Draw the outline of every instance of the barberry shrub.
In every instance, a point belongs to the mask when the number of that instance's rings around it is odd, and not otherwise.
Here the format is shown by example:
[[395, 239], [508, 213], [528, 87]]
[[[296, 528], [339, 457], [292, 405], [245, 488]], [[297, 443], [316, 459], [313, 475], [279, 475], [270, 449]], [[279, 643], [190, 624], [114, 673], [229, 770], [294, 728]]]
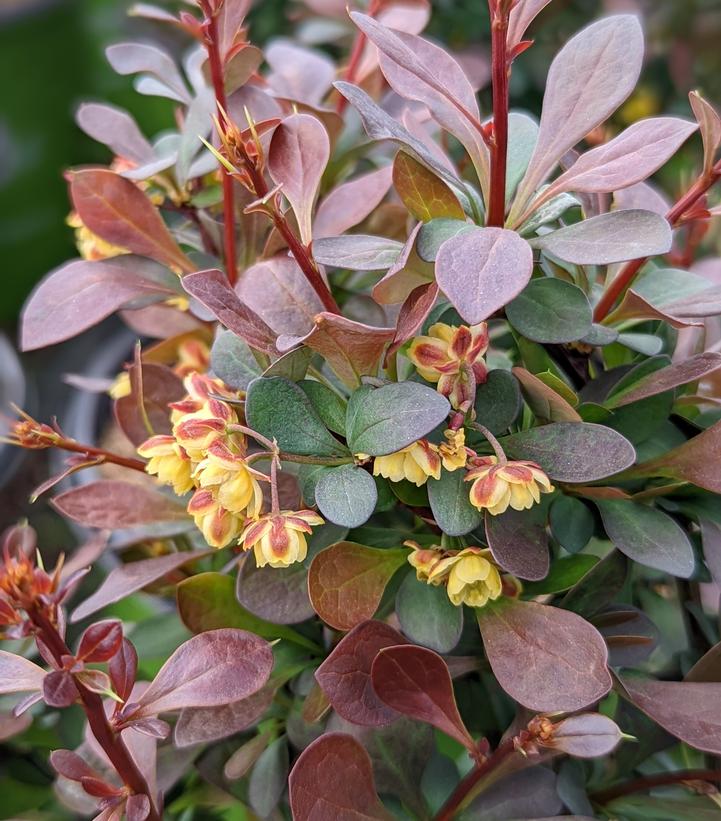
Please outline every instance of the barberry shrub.
[[[540, 117], [509, 109], [509, 78], [531, 43], [525, 31], [550, 0], [491, 0], [490, 111], [480, 112], [476, 85], [449, 51], [420, 35], [430, 16], [426, 0], [376, 0], [347, 18], [342, 3], [307, 3], [330, 17], [312, 31], [353, 44], [336, 66], [326, 52], [282, 40], [261, 51], [249, 41], [245, 0], [200, 0], [177, 14], [142, 4], [133, 11], [187, 38], [181, 65], [159, 46], [126, 42], [107, 49], [116, 71], [134, 75], [138, 92], [173, 100], [176, 119], [154, 140], [145, 136], [127, 111], [96, 103], [80, 105], [77, 124], [113, 155], [109, 167], [74, 167], [67, 175], [80, 256], [47, 275], [30, 297], [22, 318], [22, 347], [28, 351], [64, 341], [117, 312], [141, 340], [108, 388], [125, 446], [75, 441], [59, 427], [21, 415], [11, 440], [22, 447], [69, 450], [67, 468], [36, 491], [64, 483], [52, 502], [60, 514], [100, 534], [49, 571], [26, 524], [6, 534], [0, 578], [0, 624], [16, 652], [0, 651], [0, 694], [23, 694], [2, 725], [5, 736], [24, 731], [31, 708], [83, 708], [88, 727], [78, 749], [52, 751], [58, 794], [73, 810], [105, 820], [174, 818], [417, 819], [577, 818], [719, 818], [714, 756], [721, 755], [721, 679], [717, 586], [721, 581], [720, 265], [704, 235], [714, 215], [713, 186], [721, 176], [721, 118], [700, 93], [691, 93], [688, 116], [645, 118], [617, 134], [606, 122], [633, 91], [642, 68], [645, 42], [638, 18], [623, 14], [595, 21], [563, 46], [551, 65]], [[171, 647], [163, 664], [144, 663], [112, 606], [142, 590], [177, 600], [177, 614], [193, 637]], [[693, 136], [697, 171], [673, 205], [648, 180]], [[109, 550], [118, 558], [91, 595], [67, 608], [88, 565]], [[98, 388], [98, 381], [74, 378], [79, 389]]]

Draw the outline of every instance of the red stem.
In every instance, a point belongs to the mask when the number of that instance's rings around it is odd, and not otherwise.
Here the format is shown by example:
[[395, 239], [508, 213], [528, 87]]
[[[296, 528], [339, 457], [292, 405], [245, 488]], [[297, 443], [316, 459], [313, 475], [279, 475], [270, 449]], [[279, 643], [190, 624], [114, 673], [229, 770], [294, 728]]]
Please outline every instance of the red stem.
[[491, 149], [491, 167], [490, 198], [487, 225], [502, 228], [505, 222], [506, 178], [508, 137], [509, 91], [510, 66], [507, 50], [507, 35], [510, 10], [508, 0], [489, 0], [489, 8], [491, 15], [492, 43], [493, 134]]
[[[601, 322], [609, 314], [619, 297], [624, 293], [640, 270], [649, 258], [646, 257], [627, 262], [612, 281], [600, 299], [594, 311], [594, 322]], [[667, 221], [671, 224], [672, 228], [678, 227], [683, 217], [708, 191], [721, 177], [721, 160], [706, 174], [698, 179], [694, 185], [673, 207], [666, 216]]]
[[[217, 106], [220, 126], [225, 132], [225, 119], [227, 112], [227, 100], [225, 90], [222, 61], [218, 45], [217, 17], [206, 0], [201, 0], [201, 7], [207, 21], [207, 29], [205, 41]], [[234, 186], [233, 179], [226, 169], [221, 168], [223, 192], [224, 222], [224, 242], [226, 273], [230, 284], [234, 284], [237, 278], [236, 239], [235, 232], [235, 213]]]
[[463, 778], [434, 819], [434, 821], [451, 821], [463, 807], [466, 800], [481, 779], [496, 769], [516, 752], [515, 738], [509, 738], [500, 744], [492, 755], [473, 769]]
[[[349, 63], [345, 73], [344, 80], [349, 83], [354, 83], [358, 68], [360, 64], [366, 42], [366, 37], [365, 33], [359, 30], [356, 35], [349, 60]], [[336, 105], [336, 113], [342, 116], [347, 106], [348, 102], [344, 96], [339, 94], [338, 101]], [[367, 12], [368, 16], [374, 17], [378, 10], [380, 5], [379, 0], [372, 0]]]
[[104, 462], [108, 462], [139, 471], [145, 472], [146, 463], [144, 461], [130, 457], [124, 457], [106, 450], [79, 443], [71, 439], [60, 439], [53, 442], [53, 446], [68, 451], [99, 458]]
[[605, 804], [617, 798], [638, 792], [645, 791], [655, 787], [675, 784], [688, 781], [699, 781], [721, 783], [721, 770], [684, 770], [640, 777], [593, 793], [588, 797], [597, 804]]
[[[151, 808], [148, 817], [149, 821], [160, 821], [161, 817], [155, 805], [156, 799], [143, 775], [128, 750], [121, 736], [112, 728], [107, 719], [102, 699], [100, 695], [89, 690], [80, 682], [74, 679], [90, 727], [95, 737], [125, 785], [135, 793], [146, 795], [149, 799]], [[73, 655], [54, 626], [38, 607], [33, 607], [29, 615], [43, 642], [50, 650], [59, 666], [64, 655]]]

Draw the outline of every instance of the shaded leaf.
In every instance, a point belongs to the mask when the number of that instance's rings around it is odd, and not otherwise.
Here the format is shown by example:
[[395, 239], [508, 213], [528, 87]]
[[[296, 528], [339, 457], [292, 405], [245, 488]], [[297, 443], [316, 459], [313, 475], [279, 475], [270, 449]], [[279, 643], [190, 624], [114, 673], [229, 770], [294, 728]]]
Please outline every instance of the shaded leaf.
[[390, 707], [410, 717], [430, 724], [456, 740], [469, 750], [475, 750], [475, 744], [461, 718], [456, 704], [451, 677], [448, 668], [442, 658], [431, 650], [413, 645], [400, 645], [380, 650], [372, 666], [372, 682], [377, 696]]
[[137, 701], [137, 706], [132, 712], [133, 719], [191, 707], [210, 707], [233, 703], [249, 696], [261, 689], [267, 681], [272, 667], [272, 653], [269, 645], [259, 637], [243, 630], [229, 629], [217, 629], [192, 637], [175, 650]]
[[559, 422], [527, 430], [504, 438], [501, 443], [508, 455], [515, 459], [528, 459], [536, 462], [554, 479], [565, 482], [591, 482], [605, 478], [621, 471], [633, 464], [635, 460], [635, 451], [632, 445], [621, 435], [609, 428], [591, 423]]
[[577, 286], [559, 279], [546, 277], [532, 280], [518, 296], [506, 306], [506, 316], [513, 327], [527, 338], [537, 342], [548, 343], [564, 343], [582, 339], [590, 330], [593, 322], [591, 306], [584, 292]]
[[174, 497], [138, 484], [116, 480], [98, 480], [63, 492], [52, 500], [53, 507], [63, 515], [85, 526], [111, 529], [128, 527], [187, 518], [187, 513]]
[[290, 805], [295, 821], [314, 821], [325, 817], [348, 821], [389, 821], [392, 817], [384, 808], [376, 793], [370, 757], [360, 743], [348, 735], [337, 733], [326, 733], [306, 748], [295, 763], [289, 778]]
[[371, 667], [380, 649], [405, 643], [403, 636], [391, 627], [379, 621], [367, 621], [359, 624], [344, 636], [316, 671], [315, 677], [336, 712], [345, 719], [355, 724], [376, 727], [388, 725], [401, 715], [378, 698], [371, 683]]
[[299, 385], [306, 394], [323, 422], [329, 429], [345, 437], [345, 423], [347, 402], [323, 383], [309, 379], [300, 381]]
[[137, 185], [109, 169], [90, 168], [73, 171], [70, 180], [70, 193], [74, 207], [83, 223], [93, 232], [108, 242], [142, 256], [146, 256], [184, 272], [195, 271], [195, 266], [181, 250], [171, 235], [157, 210], [148, 197]]
[[210, 742], [233, 735], [254, 725], [261, 719], [272, 703], [275, 690], [271, 685], [267, 685], [259, 691], [238, 701], [225, 705], [210, 707], [187, 708], [181, 711], [174, 729], [173, 741], [176, 747], [182, 748], [197, 744]]
[[454, 606], [448, 597], [445, 586], [434, 586], [419, 582], [413, 573], [408, 573], [404, 579], [397, 593], [395, 609], [402, 631], [414, 642], [440, 653], [450, 653], [459, 642], [463, 626], [463, 608]]
[[545, 514], [535, 512], [540, 509], [517, 511], [509, 508], [505, 513], [495, 516], [485, 513], [485, 531], [486, 539], [494, 558], [504, 570], [526, 580], [539, 580], [547, 575], [549, 567], [548, 537], [545, 526]]
[[76, 622], [81, 620], [110, 604], [117, 602], [148, 585], [158, 580], [187, 563], [205, 557], [214, 551], [208, 550], [181, 552], [133, 562], [113, 568], [97, 590], [73, 611], [71, 621]]
[[624, 555], [614, 549], [582, 577], [566, 595], [561, 603], [564, 608], [578, 613], [586, 617], [592, 617], [619, 593], [624, 586], [628, 570], [628, 563]]
[[567, 399], [556, 391], [537, 376], [522, 368], [516, 367], [512, 369], [513, 376], [520, 382], [523, 395], [529, 407], [537, 419], [558, 422], [581, 422], [582, 418], [576, 409], [571, 405]]
[[[506, 821], [510, 819], [531, 818], [535, 821], [562, 821], [558, 816], [539, 818], [539, 814], [556, 813], [561, 811], [563, 805], [556, 788], [556, 775], [552, 770], [541, 766], [535, 766], [508, 775], [489, 785], [469, 806], [467, 813], [468, 817], [477, 821]], [[574, 816], [569, 821], [573, 821], [578, 818]]]
[[331, 626], [339, 630], [349, 630], [361, 622], [371, 618], [377, 609], [386, 586], [392, 576], [406, 561], [408, 551], [404, 549], [391, 550], [370, 548], [350, 542], [339, 542], [317, 554], [311, 563], [308, 579], [309, 595], [314, 608], [320, 617]]
[[372, 475], [360, 467], [351, 464], [325, 470], [315, 487], [315, 501], [320, 511], [326, 519], [336, 524], [351, 528], [358, 527], [365, 523], [374, 511], [379, 495]]
[[436, 260], [436, 279], [438, 284], [465, 321], [472, 325], [486, 319], [509, 302], [522, 291], [530, 279], [533, 268], [533, 255], [530, 245], [514, 232], [499, 228], [474, 228], [462, 232], [444, 242], [439, 249]]
[[611, 678], [607, 668], [607, 647], [595, 628], [575, 613], [536, 603], [516, 600], [504, 600], [477, 610], [479, 624], [487, 657], [498, 682], [511, 697], [527, 708], [542, 712], [571, 712], [579, 710], [601, 699], [611, 688]]
[[611, 605], [605, 610], [594, 616], [591, 620], [606, 641], [609, 651], [609, 665], [615, 667], [630, 667], [639, 666], [651, 655], [657, 644], [659, 637], [659, 632], [652, 620], [639, 609], [626, 605]]
[[261, 369], [249, 346], [245, 341], [230, 330], [220, 330], [212, 346], [210, 363], [212, 372], [228, 386], [237, 390], [245, 390], [253, 379], [261, 374]]
[[586, 554], [559, 557], [553, 561], [545, 578], [536, 582], [524, 583], [523, 594], [531, 598], [540, 595], [554, 594], [567, 591], [589, 572], [599, 561], [598, 556]]
[[488, 372], [486, 381], [477, 387], [475, 403], [476, 421], [488, 428], [494, 434], [502, 434], [514, 423], [520, 412], [522, 404], [521, 391], [517, 380], [512, 373], [499, 369], [495, 369]]
[[593, 536], [595, 525], [593, 513], [585, 503], [572, 496], [560, 495], [551, 503], [549, 521], [553, 536], [565, 550], [571, 553], [577, 553], [585, 547]]
[[625, 501], [596, 500], [607, 534], [617, 548], [630, 558], [644, 565], [687, 579], [693, 574], [695, 563], [693, 549], [688, 537], [684, 531], [671, 516], [653, 507]]
[[704, 172], [708, 173], [713, 166], [719, 146], [721, 146], [721, 118], [716, 111], [697, 91], [690, 93], [689, 100], [700, 129], [704, 148]]
[[460, 469], [450, 472], [442, 469], [440, 479], [428, 479], [428, 496], [434, 519], [443, 532], [450, 536], [464, 536], [479, 526], [483, 518], [482, 513], [470, 503], [469, 492], [470, 486], [464, 481], [465, 471]]
[[274, 182], [279, 185], [283, 194], [289, 202], [297, 219], [303, 243], [307, 245], [313, 240], [311, 224], [313, 208], [320, 184], [320, 180], [330, 155], [330, 145], [327, 132], [318, 119], [307, 114], [294, 114], [282, 121], [273, 134], [268, 153], [268, 170]]
[[288, 775], [289, 765], [288, 743], [285, 736], [281, 736], [266, 747], [253, 766], [250, 775], [248, 787], [249, 802], [254, 811], [262, 818], [268, 817], [276, 807], [283, 793]]
[[306, 620], [315, 614], [308, 595], [307, 576], [307, 568], [301, 563], [296, 563], [286, 568], [273, 568], [268, 565], [258, 568], [255, 562], [249, 559], [243, 562], [238, 573], [236, 593], [238, 600], [242, 606], [255, 615], [274, 624], [295, 624]]
[[135, 362], [128, 370], [131, 392], [116, 399], [114, 407], [116, 421], [124, 434], [135, 447], [139, 446], [152, 434], [170, 434], [171, 430], [169, 403], [181, 400], [187, 394], [182, 381], [169, 366], [148, 362], [142, 362], [139, 348], [137, 348]]

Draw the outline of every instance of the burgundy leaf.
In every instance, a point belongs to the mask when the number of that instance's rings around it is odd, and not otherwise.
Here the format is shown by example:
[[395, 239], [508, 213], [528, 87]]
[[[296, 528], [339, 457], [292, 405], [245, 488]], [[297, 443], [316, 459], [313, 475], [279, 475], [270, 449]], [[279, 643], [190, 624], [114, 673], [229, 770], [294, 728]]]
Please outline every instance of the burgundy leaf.
[[43, 688], [43, 680], [47, 672], [34, 663], [21, 656], [4, 651], [0, 651], [0, 694], [33, 691], [37, 691]]
[[93, 663], [109, 661], [118, 651], [123, 641], [123, 630], [121, 622], [116, 620], [105, 620], [94, 624], [86, 628], [80, 639], [76, 657], [80, 660]]
[[499, 683], [510, 696], [527, 708], [541, 712], [569, 712], [579, 710], [599, 700], [609, 691], [612, 682], [607, 667], [607, 649], [604, 640], [595, 628], [575, 613], [533, 602], [508, 600], [476, 610], [487, 657]]
[[389, 165], [358, 177], [337, 187], [320, 202], [313, 224], [313, 234], [314, 240], [325, 237], [340, 235], [357, 225], [367, 218], [383, 200], [392, 183], [392, 166]]
[[704, 171], [707, 175], [714, 164], [718, 150], [721, 145], [721, 118], [717, 112], [698, 92], [694, 91], [689, 94], [690, 103], [700, 128], [704, 149]]
[[174, 499], [162, 492], [150, 489], [142, 485], [118, 480], [99, 480], [61, 493], [51, 501], [54, 508], [63, 515], [85, 526], [110, 529], [122, 528], [186, 518], [187, 513]]
[[211, 707], [230, 704], [251, 695], [261, 689], [267, 681], [272, 667], [272, 653], [269, 644], [257, 636], [242, 630], [223, 628], [202, 633], [184, 642], [170, 657], [138, 700], [136, 709], [132, 713], [133, 718], [154, 716], [159, 713], [193, 707]]
[[315, 677], [337, 713], [347, 721], [366, 726], [383, 726], [389, 724], [399, 717], [399, 713], [385, 704], [376, 694], [371, 683], [371, 667], [379, 651], [383, 648], [407, 643], [402, 635], [389, 626], [377, 621], [367, 621], [358, 625], [345, 636], [316, 671]]
[[87, 689], [100, 694], [107, 694], [112, 688], [111, 682], [109, 676], [104, 672], [100, 670], [90, 669], [84, 669], [74, 674], [75, 680]]
[[205, 743], [227, 737], [255, 725], [260, 720], [272, 703], [276, 688], [270, 684], [250, 696], [229, 704], [215, 707], [207, 707], [189, 708], [182, 710], [175, 726], [174, 742], [177, 747], [182, 748], [200, 743]]
[[84, 776], [80, 778], [80, 783], [84, 791], [89, 795], [98, 798], [108, 798], [116, 796], [121, 793], [121, 789], [110, 784], [101, 777], [89, 776]]
[[134, 183], [107, 169], [91, 168], [72, 171], [70, 192], [74, 207], [83, 223], [92, 231], [106, 241], [142, 256], [146, 256], [184, 272], [195, 271], [195, 266], [181, 250], [167, 228], [158, 211], [144, 192]]
[[709, 682], [683, 682], [661, 681], [633, 676], [622, 676], [620, 681], [631, 702], [670, 733], [695, 748], [716, 755], [721, 754], [721, 683]]
[[312, 214], [321, 179], [330, 155], [330, 146], [327, 132], [318, 119], [306, 114], [294, 114], [287, 118], [276, 128], [271, 141], [268, 158], [268, 170], [274, 182], [282, 186], [281, 191], [289, 202], [297, 219], [302, 241], [307, 245], [312, 241]]
[[475, 743], [460, 717], [456, 703], [450, 673], [443, 659], [433, 651], [419, 646], [404, 644], [380, 650], [372, 665], [372, 683], [377, 696], [389, 707], [410, 717], [430, 724], [456, 740], [470, 751], [476, 750]]
[[377, 796], [373, 776], [371, 761], [363, 746], [351, 736], [338, 733], [329, 733], [320, 737], [304, 750], [296, 762], [289, 776], [290, 803], [294, 821], [316, 821], [333, 818], [337, 821], [391, 821], [392, 816], [385, 809]]
[[549, 542], [544, 518], [534, 515], [534, 511], [516, 511], [510, 508], [505, 513], [493, 516], [487, 512], [485, 518], [485, 532], [488, 545], [493, 554], [494, 558], [503, 569], [524, 580], [537, 581], [545, 578], [548, 573], [550, 560], [549, 553]]
[[63, 670], [58, 670], [50, 672], [46, 675], [42, 683], [43, 699], [48, 706], [59, 708], [64, 708], [69, 706], [75, 702], [79, 697], [79, 693], [72, 675], [68, 672]]
[[[169, 366], [153, 363], [142, 363], [138, 355], [135, 363], [129, 370], [131, 392], [115, 401], [115, 415], [120, 427], [133, 445], [138, 446], [152, 434], [166, 434], [171, 432], [169, 403], [180, 400], [186, 393], [182, 381]], [[147, 430], [146, 419], [150, 424], [152, 431]]]
[[437, 300], [439, 291], [437, 283], [431, 282], [416, 287], [410, 293], [400, 308], [394, 337], [386, 354], [386, 358], [393, 354], [407, 341], [412, 338], [419, 332]]
[[569, 717], [557, 724], [554, 730], [551, 743], [552, 748], [569, 755], [580, 758], [593, 758], [608, 755], [615, 749], [621, 740], [622, 734], [615, 722], [606, 716], [596, 713], [587, 713]]
[[565, 45], [553, 61], [548, 75], [537, 144], [525, 175], [519, 187], [509, 220], [512, 225], [525, 204], [558, 163], [561, 158], [595, 127], [605, 121], [629, 95], [636, 85], [642, 65], [644, 52], [643, 33], [638, 19], [632, 15], [617, 15], [602, 19], [582, 30]]
[[61, 749], [50, 752], [50, 762], [54, 770], [60, 775], [72, 781], [80, 781], [81, 778], [88, 777], [100, 779], [100, 775], [93, 769], [77, 754], [68, 750]]
[[294, 624], [305, 621], [314, 615], [308, 592], [308, 571], [302, 563], [296, 563], [286, 568], [265, 566], [258, 568], [254, 560], [250, 559], [243, 562], [238, 573], [236, 595], [240, 604], [253, 614], [274, 624]]
[[27, 351], [58, 343], [74, 336], [91, 327], [134, 300], [158, 301], [177, 294], [173, 290], [143, 275], [142, 260], [137, 271], [113, 261], [98, 261], [76, 260], [65, 264], [48, 274], [33, 291], [23, 310], [20, 345], [23, 351]]
[[137, 650], [127, 638], [123, 638], [119, 648], [115, 655], [110, 660], [108, 670], [113, 690], [123, 701], [127, 701], [132, 691], [136, 678], [138, 662]]
[[155, 154], [152, 146], [141, 132], [137, 124], [130, 114], [124, 110], [113, 106], [94, 103], [82, 103], [76, 113], [76, 120], [81, 129], [92, 138], [104, 144], [117, 156], [131, 160], [140, 165], [153, 161]]
[[439, 286], [456, 308], [464, 320], [471, 324], [479, 323], [503, 307], [521, 292], [529, 281], [533, 270], [533, 255], [530, 245], [514, 232], [499, 228], [476, 228], [456, 235], [441, 245], [436, 260], [436, 278]]
[[244, 305], [230, 286], [226, 276], [219, 269], [209, 269], [185, 276], [182, 281], [184, 289], [201, 302], [221, 323], [247, 342], [251, 346], [268, 353], [275, 353], [275, 335], [267, 324]]
[[206, 556], [213, 551], [204, 549], [203, 551], [183, 552], [137, 561], [113, 568], [95, 593], [76, 608], [71, 617], [71, 622], [77, 622], [108, 605], [118, 601], [154, 582], [187, 563]]

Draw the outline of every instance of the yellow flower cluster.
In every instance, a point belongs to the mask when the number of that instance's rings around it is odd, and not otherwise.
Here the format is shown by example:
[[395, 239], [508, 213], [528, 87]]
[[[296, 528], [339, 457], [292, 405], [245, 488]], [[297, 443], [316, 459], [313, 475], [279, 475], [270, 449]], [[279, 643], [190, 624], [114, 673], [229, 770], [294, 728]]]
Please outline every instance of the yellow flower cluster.
[[236, 412], [227, 400], [235, 397], [221, 381], [199, 373], [192, 373], [185, 378], [187, 397], [171, 406], [172, 434], [152, 436], [138, 448], [138, 453], [148, 459], [146, 471], [174, 489], [179, 496], [195, 489], [187, 508], [210, 546], [221, 548], [240, 536], [247, 521], [257, 519], [262, 511], [263, 495], [259, 481], [267, 478], [252, 468], [246, 461], [247, 441], [243, 434], [230, 431], [228, 427], [238, 423]]
[[408, 556], [408, 561], [415, 569], [418, 580], [431, 585], [445, 585], [448, 597], [456, 607], [465, 604], [471, 607], [482, 607], [490, 601], [498, 599], [503, 594], [503, 581], [498, 568], [492, 560], [490, 550], [472, 547], [455, 552], [444, 551], [440, 548], [422, 548], [415, 542], [405, 542], [406, 546], [411, 547], [413, 552]]
[[450, 472], [466, 466], [468, 452], [465, 446], [465, 432], [461, 429], [456, 431], [446, 430], [444, 434], [447, 441], [437, 446], [425, 439], [418, 440], [402, 450], [383, 456], [375, 457], [373, 471], [374, 476], [381, 476], [395, 482], [406, 480], [420, 487], [430, 478], [440, 479], [441, 466]]

